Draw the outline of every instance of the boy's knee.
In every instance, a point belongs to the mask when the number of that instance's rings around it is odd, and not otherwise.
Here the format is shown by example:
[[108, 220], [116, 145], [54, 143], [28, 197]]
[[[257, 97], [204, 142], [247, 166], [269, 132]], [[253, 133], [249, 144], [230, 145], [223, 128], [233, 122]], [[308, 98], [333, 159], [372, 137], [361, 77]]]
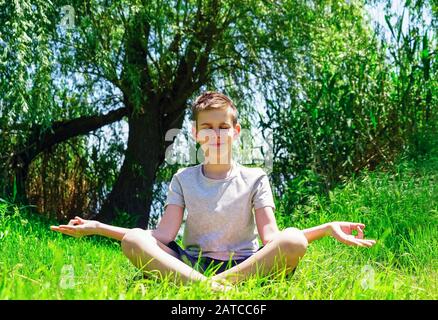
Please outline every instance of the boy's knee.
[[291, 254], [295, 255], [304, 256], [307, 250], [308, 244], [307, 239], [302, 231], [296, 228], [288, 228], [280, 232], [278, 242], [279, 240], [279, 246], [282, 251], [287, 255]]
[[152, 236], [150, 232], [150, 230], [146, 230], [138, 228], [134, 228], [134, 229], [129, 230], [124, 236], [121, 241], [121, 243], [122, 251], [126, 253], [127, 251], [131, 251], [137, 247], [140, 241], [147, 241], [147, 239], [152, 238]]

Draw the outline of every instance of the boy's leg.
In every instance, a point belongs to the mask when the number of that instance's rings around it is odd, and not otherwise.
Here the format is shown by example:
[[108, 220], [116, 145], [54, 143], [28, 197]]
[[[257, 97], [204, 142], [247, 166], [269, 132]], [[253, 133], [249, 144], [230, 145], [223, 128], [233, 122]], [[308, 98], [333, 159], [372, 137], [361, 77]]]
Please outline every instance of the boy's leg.
[[146, 230], [135, 228], [126, 233], [121, 242], [122, 250], [125, 255], [136, 267], [144, 271], [159, 271], [162, 276], [171, 275], [184, 282], [197, 281], [203, 281], [209, 279], [178, 259], [176, 253], [171, 249], [156, 239], [152, 236], [150, 230]]
[[294, 228], [288, 228], [278, 233], [276, 237], [253, 255], [241, 263], [219, 274], [215, 275], [212, 279], [217, 281], [226, 280], [234, 283], [245, 279], [256, 273], [262, 276], [270, 274], [277, 268], [281, 271], [284, 267], [287, 273], [293, 271], [298, 264], [300, 258], [303, 257], [307, 249], [308, 241], [301, 230]]

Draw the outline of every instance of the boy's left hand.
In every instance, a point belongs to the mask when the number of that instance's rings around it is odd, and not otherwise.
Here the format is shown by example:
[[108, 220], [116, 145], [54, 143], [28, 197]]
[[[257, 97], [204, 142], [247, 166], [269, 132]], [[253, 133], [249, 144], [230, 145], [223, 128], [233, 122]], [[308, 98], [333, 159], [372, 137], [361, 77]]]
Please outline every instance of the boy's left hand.
[[[341, 242], [347, 245], [354, 246], [368, 247], [372, 247], [377, 241], [369, 239], [364, 239], [364, 235], [363, 230], [365, 227], [365, 225], [361, 223], [345, 222], [332, 222], [328, 224], [328, 233], [336, 239]], [[355, 237], [352, 233], [353, 231], [357, 231], [357, 235]]]

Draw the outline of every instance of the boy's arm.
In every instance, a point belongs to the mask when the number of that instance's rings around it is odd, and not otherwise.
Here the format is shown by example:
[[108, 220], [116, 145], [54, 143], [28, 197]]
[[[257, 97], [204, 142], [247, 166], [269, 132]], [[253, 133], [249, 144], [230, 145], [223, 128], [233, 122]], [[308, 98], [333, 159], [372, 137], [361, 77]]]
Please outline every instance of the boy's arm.
[[[347, 222], [331, 222], [303, 230], [304, 235], [305, 235], [309, 243], [313, 241], [321, 238], [327, 236], [331, 236], [343, 243], [347, 245], [354, 246], [369, 247], [373, 246], [377, 241], [369, 239], [364, 239], [364, 234], [363, 230], [365, 227], [365, 225], [361, 223]], [[357, 236], [353, 235], [353, 231], [357, 231]]]
[[272, 207], [263, 207], [255, 210], [255, 215], [258, 232], [263, 244], [265, 246], [268, 242], [272, 241], [275, 236], [279, 231], [276, 221], [274, 213]]
[[[175, 239], [178, 232], [182, 223], [183, 217], [184, 208], [172, 204], [167, 205], [164, 213], [156, 229], [151, 230], [152, 236], [162, 243], [167, 244]], [[118, 227], [101, 223], [98, 224], [98, 225], [96, 234], [107, 237], [115, 239], [121, 241], [126, 233], [126, 232], [132, 229]]]
[[329, 222], [324, 224], [302, 230], [308, 242], [309, 243], [315, 240], [317, 240], [330, 235], [330, 226]]
[[120, 241], [121, 241], [126, 233], [132, 229], [119, 227], [98, 222], [96, 229], [96, 233], [94, 234], [114, 239]]
[[155, 230], [152, 230], [152, 236], [156, 239], [162, 243], [166, 245], [172, 241], [174, 241], [176, 237], [181, 226], [183, 220], [184, 208], [178, 205], [172, 204], [168, 204], [165, 209], [165, 211], [158, 225]]
[[[152, 230], [152, 236], [162, 243], [167, 244], [175, 239], [178, 232], [182, 223], [183, 217], [184, 208], [172, 204], [166, 205], [165, 211], [156, 229]], [[121, 241], [126, 233], [126, 232], [132, 229], [130, 229], [108, 225], [99, 222], [96, 230], [96, 234], [107, 237], [115, 239]]]
[[67, 225], [51, 226], [50, 225], [50, 229], [67, 235], [79, 238], [79, 237], [91, 235], [99, 235], [115, 239], [121, 241], [123, 237], [130, 229], [108, 225], [95, 220], [86, 220], [77, 216], [73, 219], [71, 219]]
[[[262, 241], [263, 245], [265, 245], [272, 240], [279, 231], [273, 210], [271, 207], [264, 207], [255, 210], [256, 214], [256, 221], [259, 235]], [[308, 229], [302, 230], [307, 239], [309, 243], [313, 241], [321, 238], [325, 236], [330, 235], [330, 223], [325, 224], [314, 227]]]
[[304, 234], [306, 237], [308, 243], [312, 242], [313, 241], [318, 240], [325, 237], [330, 235], [331, 231], [330, 230], [330, 223], [325, 223], [318, 226], [313, 227], [302, 230]]
[[[121, 241], [126, 233], [132, 229], [105, 224], [95, 220], [86, 220], [76, 216], [74, 219], [70, 220], [69, 224], [65, 225], [53, 226], [50, 227], [51, 230], [75, 237], [80, 237], [90, 235], [99, 235]], [[170, 204], [166, 206], [165, 212], [159, 224], [155, 230], [152, 230], [152, 236], [162, 243], [167, 244], [175, 239], [181, 225], [182, 224], [184, 208], [177, 205]]]
[[[377, 241], [369, 239], [364, 239], [364, 235], [363, 230], [366, 226], [362, 223], [344, 222], [331, 222], [302, 230], [309, 243], [327, 236], [331, 236], [343, 243], [347, 245], [356, 246], [369, 247], [373, 246]], [[256, 220], [259, 235], [264, 245], [273, 240], [276, 234], [280, 232], [277, 226], [272, 207], [264, 207], [255, 210]], [[352, 235], [352, 231], [357, 231], [357, 236]]]

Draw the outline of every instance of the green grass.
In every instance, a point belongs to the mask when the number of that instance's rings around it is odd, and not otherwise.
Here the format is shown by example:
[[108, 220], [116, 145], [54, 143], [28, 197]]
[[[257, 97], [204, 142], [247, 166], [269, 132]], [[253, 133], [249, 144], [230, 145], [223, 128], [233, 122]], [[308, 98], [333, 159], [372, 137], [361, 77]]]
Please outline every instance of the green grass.
[[[252, 278], [238, 285], [236, 289], [226, 293], [213, 292], [204, 284], [198, 283], [182, 286], [167, 280], [142, 280], [137, 271], [122, 254], [119, 243], [104, 238], [94, 237], [75, 239], [50, 231], [48, 222], [38, 217], [29, 217], [26, 212], [6, 203], [0, 203], [0, 299], [234, 299], [438, 299], [437, 279], [438, 261], [438, 155], [432, 154], [420, 161], [413, 162], [405, 161], [390, 170], [366, 173], [345, 183], [344, 187], [333, 190], [328, 200], [315, 197], [306, 208], [296, 208], [287, 216], [277, 211], [279, 225], [304, 228], [334, 220], [355, 221], [366, 223], [366, 236], [379, 241], [372, 249], [348, 247], [329, 237], [312, 243], [294, 275], [289, 278], [279, 275], [272, 279]], [[310, 214], [306, 219], [300, 214], [304, 210]]]

